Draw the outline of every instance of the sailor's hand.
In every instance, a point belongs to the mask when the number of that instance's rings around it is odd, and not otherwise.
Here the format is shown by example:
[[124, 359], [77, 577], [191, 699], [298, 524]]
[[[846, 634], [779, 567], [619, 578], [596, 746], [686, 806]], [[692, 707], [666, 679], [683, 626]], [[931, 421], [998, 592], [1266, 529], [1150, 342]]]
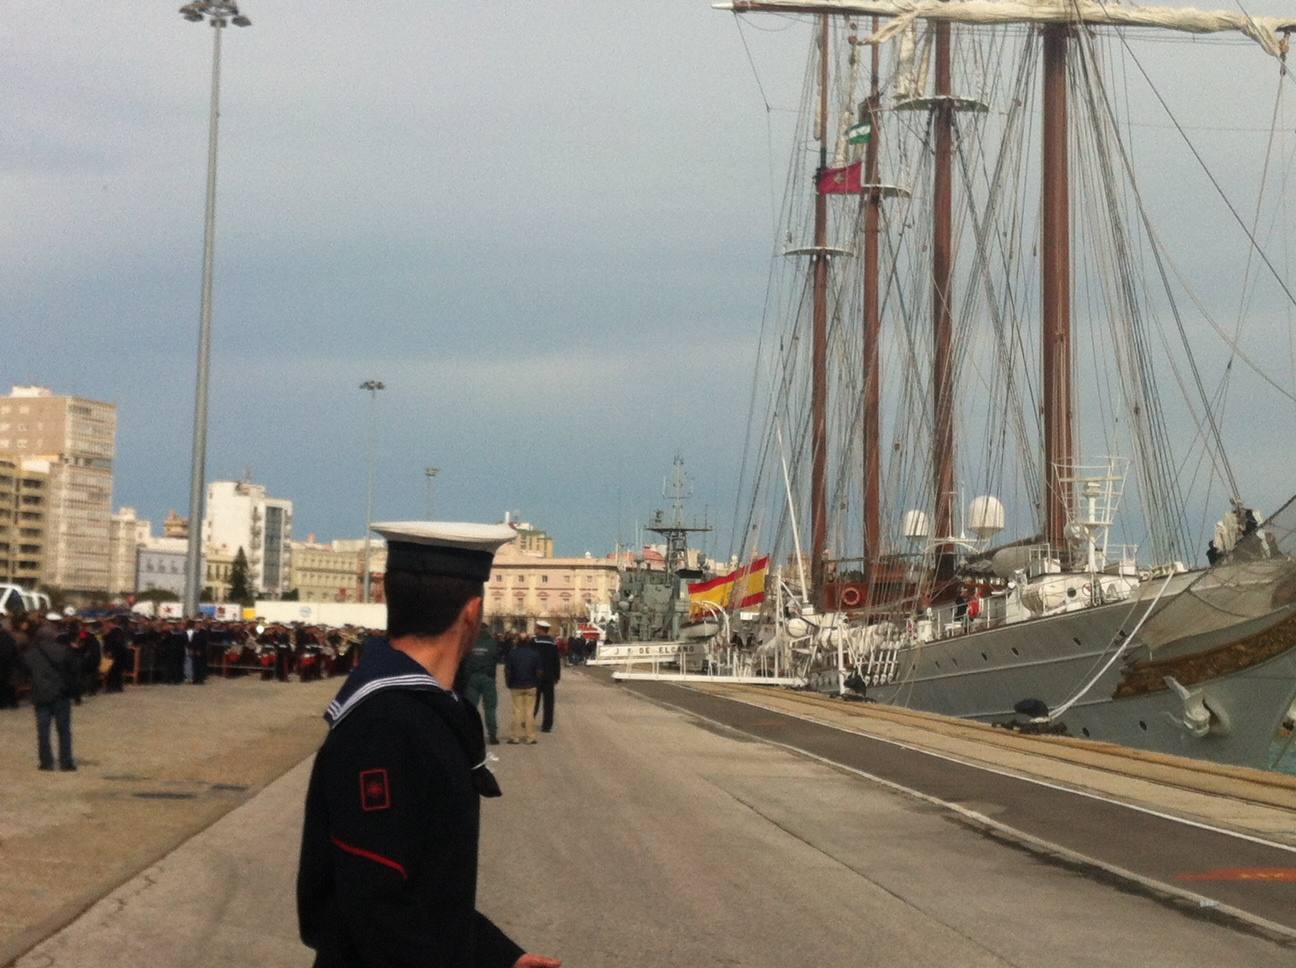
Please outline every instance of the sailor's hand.
[[561, 968], [561, 960], [531, 953], [525, 953], [515, 963], [513, 968]]

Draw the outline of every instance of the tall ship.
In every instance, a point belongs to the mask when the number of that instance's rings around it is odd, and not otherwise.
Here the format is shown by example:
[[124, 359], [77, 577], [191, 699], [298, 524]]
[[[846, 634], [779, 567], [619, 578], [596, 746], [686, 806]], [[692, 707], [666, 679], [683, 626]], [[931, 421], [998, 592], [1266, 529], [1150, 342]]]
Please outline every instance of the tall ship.
[[[1033, 720], [1074, 735], [1228, 763], [1271, 766], [1276, 733], [1296, 702], [1296, 478], [1281, 451], [1234, 464], [1228, 423], [1271, 421], [1270, 449], [1286, 447], [1279, 423], [1296, 415], [1292, 378], [1284, 373], [1295, 288], [1283, 270], [1290, 228], [1279, 197], [1294, 163], [1282, 100], [1293, 97], [1286, 59], [1296, 18], [1080, 0], [736, 0], [715, 5], [746, 23], [805, 24], [810, 46], [760, 343], [767, 388], [743, 464], [736, 554], [749, 561], [768, 555], [778, 569], [754, 640], [713, 639], [729, 674], [760, 679], [775, 664], [812, 688], [983, 721]], [[1255, 169], [1215, 170], [1149, 64], [1169, 50], [1178, 57], [1174, 82], [1217, 55], [1245, 61], [1266, 86], [1205, 89], [1197, 99], [1215, 105], [1272, 104], [1272, 122]], [[1159, 151], [1176, 148], [1195, 177], [1166, 185], [1164, 160], [1134, 136], [1156, 111]]]

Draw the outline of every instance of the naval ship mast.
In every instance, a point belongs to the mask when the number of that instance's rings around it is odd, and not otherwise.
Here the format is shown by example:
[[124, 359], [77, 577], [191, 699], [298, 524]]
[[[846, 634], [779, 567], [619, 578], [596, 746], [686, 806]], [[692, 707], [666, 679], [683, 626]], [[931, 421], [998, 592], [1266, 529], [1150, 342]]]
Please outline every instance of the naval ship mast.
[[661, 642], [678, 640], [689, 613], [687, 582], [707, 577], [707, 567], [700, 555], [696, 562], [690, 562], [689, 535], [712, 531], [705, 518], [687, 518], [684, 504], [692, 494], [682, 457], [676, 455], [672, 474], [663, 483], [662, 496], [670, 505], [652, 512], [644, 528], [664, 538], [663, 566], [659, 567], [649, 560], [644, 550], [637, 551], [631, 564], [621, 569], [617, 616], [612, 632], [613, 639], [622, 642]]
[[684, 470], [683, 458], [676, 455], [671, 478], [663, 484], [663, 497], [670, 502], [670, 511], [659, 509], [655, 511], [646, 526], [647, 530], [659, 535], [665, 540], [665, 566], [667, 575], [673, 578], [689, 569], [688, 556], [688, 538], [690, 534], [711, 532], [711, 528], [705, 521], [689, 523], [685, 514], [685, 503], [692, 495], [692, 489]]

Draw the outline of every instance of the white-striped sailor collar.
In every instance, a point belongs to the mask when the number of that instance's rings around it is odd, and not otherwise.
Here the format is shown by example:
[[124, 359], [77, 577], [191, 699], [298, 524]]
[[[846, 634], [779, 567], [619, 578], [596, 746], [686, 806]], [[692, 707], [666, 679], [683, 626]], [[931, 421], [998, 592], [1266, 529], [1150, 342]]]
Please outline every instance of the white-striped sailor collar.
[[392, 648], [386, 638], [374, 638], [365, 640], [359, 665], [352, 670], [338, 694], [327, 708], [324, 717], [330, 728], [334, 727], [363, 701], [378, 692], [389, 689], [400, 689], [410, 691], [437, 691], [447, 693], [453, 698], [458, 698], [452, 691], [447, 689], [408, 655]]

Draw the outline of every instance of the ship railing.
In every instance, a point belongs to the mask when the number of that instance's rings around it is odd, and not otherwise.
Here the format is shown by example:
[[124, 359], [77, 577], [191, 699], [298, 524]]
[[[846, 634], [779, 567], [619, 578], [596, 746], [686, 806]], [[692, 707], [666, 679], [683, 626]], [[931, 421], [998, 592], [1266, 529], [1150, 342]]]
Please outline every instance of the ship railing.
[[1036, 577], [1047, 574], [1056, 574], [1061, 572], [1060, 558], [1056, 551], [1050, 543], [1041, 543], [1028, 548], [1027, 567], [1027, 573], [1029, 577]]
[[962, 603], [929, 608], [926, 618], [930, 620], [933, 639], [951, 638], [1004, 625], [1006, 618], [1006, 603], [1003, 596], [986, 597]]
[[1133, 576], [1138, 574], [1137, 553], [1139, 545], [1131, 544], [1109, 544], [1106, 548], [1103, 557], [1103, 571], [1107, 572], [1113, 568], [1116, 574], [1124, 576]]

